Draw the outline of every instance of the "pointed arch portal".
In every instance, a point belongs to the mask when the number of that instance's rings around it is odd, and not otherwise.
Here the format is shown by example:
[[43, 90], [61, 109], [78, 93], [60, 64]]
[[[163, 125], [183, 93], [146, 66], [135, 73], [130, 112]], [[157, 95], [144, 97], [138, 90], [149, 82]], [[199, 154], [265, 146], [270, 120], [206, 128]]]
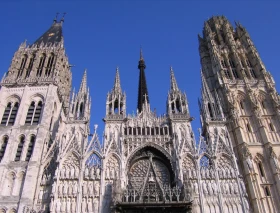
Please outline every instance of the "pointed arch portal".
[[128, 185], [126, 190], [123, 195], [122, 202], [117, 203], [117, 208], [118, 212], [128, 212], [134, 213], [145, 210], [145, 212], [158, 212], [165, 209], [169, 212], [189, 212], [191, 209], [191, 202], [187, 201], [186, 195], [184, 187], [178, 187], [175, 182], [175, 175], [172, 169], [171, 162], [162, 152], [155, 148], [147, 146], [137, 151], [133, 156], [128, 163]]

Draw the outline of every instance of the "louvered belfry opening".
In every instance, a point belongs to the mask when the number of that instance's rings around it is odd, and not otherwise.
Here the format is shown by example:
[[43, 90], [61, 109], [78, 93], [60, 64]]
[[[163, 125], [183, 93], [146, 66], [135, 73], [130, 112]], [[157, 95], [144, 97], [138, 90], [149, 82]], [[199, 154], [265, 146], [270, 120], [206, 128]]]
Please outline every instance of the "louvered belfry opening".
[[25, 136], [21, 136], [20, 139], [20, 143], [19, 141], [18, 147], [16, 152], [15, 161], [20, 161], [21, 155], [22, 153], [25, 140]]
[[0, 152], [0, 162], [1, 162], [4, 156], [8, 141], [9, 138], [6, 136], [4, 136], [2, 142]]
[[5, 125], [5, 126], [9, 125], [13, 125], [15, 121], [19, 106], [19, 104], [17, 101], [13, 106], [11, 102], [9, 102], [6, 107], [1, 121], [1, 125]]
[[35, 137], [33, 134], [30, 139], [30, 141], [28, 147], [25, 161], [29, 161], [32, 155], [34, 149], [35, 141]]
[[32, 101], [29, 107], [26, 118], [25, 124], [31, 125], [35, 125], [39, 124], [40, 120], [41, 112], [42, 112], [42, 108], [43, 104], [42, 101], [39, 101], [37, 105], [36, 105], [34, 101]]

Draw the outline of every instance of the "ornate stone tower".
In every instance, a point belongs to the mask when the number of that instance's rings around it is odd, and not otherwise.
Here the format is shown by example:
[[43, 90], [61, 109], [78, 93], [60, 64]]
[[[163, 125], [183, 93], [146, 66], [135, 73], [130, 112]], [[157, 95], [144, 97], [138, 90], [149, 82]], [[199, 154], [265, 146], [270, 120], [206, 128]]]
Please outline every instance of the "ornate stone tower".
[[279, 141], [280, 137], [279, 109], [280, 105], [280, 99], [275, 87], [275, 83], [272, 77], [263, 64], [259, 55], [246, 29], [237, 22], [235, 30], [224, 16], [217, 16], [210, 19], [204, 23], [203, 36], [199, 36], [199, 47], [202, 69], [202, 100], [200, 105], [201, 111], [202, 133], [209, 145], [216, 147], [216, 142], [221, 138], [232, 146], [238, 163], [238, 167], [245, 181], [248, 194], [248, 200], [254, 212], [277, 212], [280, 208], [280, 169], [279, 165], [280, 149]]
[[0, 184], [1, 189], [0, 194], [1, 198], [0, 205], [18, 212], [22, 212], [24, 206], [32, 206], [38, 182], [38, 176], [47, 162], [44, 162], [44, 157], [51, 145], [51, 141], [53, 140], [62, 116], [68, 111], [70, 90], [71, 86], [71, 74], [67, 56], [65, 55], [64, 42], [62, 34], [62, 26], [64, 19], [60, 21], [55, 20], [49, 29], [36, 41], [31, 45], [27, 45], [26, 42], [22, 43], [14, 55], [9, 69], [6, 75], [2, 78], [0, 96], [1, 101], [0, 110], [1, 127], [0, 128], [1, 139], [0, 158]]

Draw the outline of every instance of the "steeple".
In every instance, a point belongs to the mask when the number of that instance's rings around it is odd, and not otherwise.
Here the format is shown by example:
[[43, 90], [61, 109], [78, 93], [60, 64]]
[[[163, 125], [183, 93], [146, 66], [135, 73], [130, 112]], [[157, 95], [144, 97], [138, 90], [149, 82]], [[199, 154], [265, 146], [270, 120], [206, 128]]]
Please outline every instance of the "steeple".
[[149, 103], [149, 99], [147, 87], [145, 73], [145, 69], [146, 67], [145, 62], [143, 57], [142, 48], [140, 50], [140, 58], [138, 66], [139, 71], [140, 69], [139, 78], [138, 95], [138, 102], [137, 107], [139, 114], [142, 110], [142, 107], [145, 102], [145, 98], [147, 101], [147, 103]]

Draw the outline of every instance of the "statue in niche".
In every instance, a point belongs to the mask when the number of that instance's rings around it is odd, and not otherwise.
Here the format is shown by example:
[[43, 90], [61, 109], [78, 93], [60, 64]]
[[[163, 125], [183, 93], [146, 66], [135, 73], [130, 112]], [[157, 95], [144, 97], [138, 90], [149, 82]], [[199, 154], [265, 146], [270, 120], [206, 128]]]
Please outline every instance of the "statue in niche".
[[106, 179], [110, 179], [110, 171], [108, 166], [106, 169], [106, 173], [105, 177]]
[[218, 172], [220, 180], [221, 179], [223, 178], [223, 173], [222, 169], [219, 169]]
[[100, 187], [98, 183], [95, 183], [94, 188], [94, 194], [95, 196], [99, 196], [100, 191]]
[[193, 178], [192, 173], [192, 171], [190, 170], [188, 170], [188, 176], [191, 180]]
[[75, 180], [73, 188], [73, 194], [76, 195], [77, 193], [77, 189], [78, 191], [77, 186], [77, 182]]
[[85, 169], [85, 177], [88, 177], [89, 175], [89, 170], [87, 166]]
[[92, 200], [90, 197], [88, 200], [87, 207], [88, 205], [88, 212], [92, 212], [93, 211]]
[[242, 179], [240, 179], [240, 183], [243, 194], [247, 196], [246, 188], [244, 183]]
[[96, 198], [94, 201], [94, 211], [92, 212], [95, 212], [93, 213], [98, 212], [98, 200]]
[[207, 185], [205, 181], [202, 183], [203, 192], [204, 194], [208, 194]]
[[84, 182], [82, 186], [82, 193], [83, 195], [87, 195], [87, 182]]
[[220, 184], [221, 192], [223, 195], [225, 192], [224, 185], [222, 181]]
[[61, 182], [58, 186], [58, 194], [61, 195], [62, 193], [62, 186]]
[[234, 178], [235, 178], [235, 170], [233, 169], [229, 170], [231, 171], [231, 177]]
[[66, 213], [71, 212], [71, 201], [69, 197], [67, 200], [66, 208], [66, 212], [68, 212]]
[[65, 168], [63, 167], [60, 172], [60, 178], [64, 178], [65, 176]]
[[194, 190], [197, 195], [199, 193], [198, 188], [198, 184], [195, 180], [194, 185]]
[[207, 190], [210, 196], [211, 195], [213, 194], [211, 183], [209, 180], [207, 183]]
[[247, 155], [246, 162], [250, 173], [251, 172], [253, 171], [253, 163], [250, 157], [248, 156]]
[[96, 178], [99, 179], [100, 179], [100, 170], [99, 166], [96, 170]]
[[91, 168], [90, 171], [90, 177], [91, 179], [95, 179], [94, 170], [94, 168]]
[[72, 182], [69, 182], [68, 189], [68, 194], [71, 195], [72, 195], [73, 191], [72, 193], [72, 189], [73, 185], [72, 187]]
[[110, 177], [111, 179], [115, 179], [115, 173], [114, 168], [110, 168]]
[[72, 179], [75, 178], [75, 168], [73, 167], [71, 167], [70, 174], [70, 176]]
[[65, 212], [66, 208], [65, 201], [63, 198], [61, 201], [61, 212]]
[[217, 186], [214, 180], [211, 181], [212, 190], [214, 195], [217, 195]]
[[91, 181], [88, 185], [88, 191], [89, 195], [93, 195], [93, 186]]
[[195, 179], [197, 178], [197, 174], [195, 170], [192, 170], [194, 180]]
[[63, 185], [63, 194], [66, 195], [67, 195], [68, 191], [68, 188], [67, 183], [66, 181]]
[[75, 198], [73, 198], [71, 203], [71, 207], [72, 213], [76, 212], [76, 202]]
[[202, 179], [205, 179], [205, 171], [202, 167], [201, 171], [201, 175]]
[[61, 203], [59, 198], [56, 203], [56, 212], [59, 213], [61, 209]]
[[227, 194], [229, 193], [229, 186], [227, 182], [224, 183], [224, 187], [225, 191], [224, 189], [226, 195]]
[[206, 169], [206, 178], [210, 179], [210, 174], [209, 169]]
[[78, 178], [79, 174], [79, 169], [75, 168], [74, 167], [75, 177], [76, 178]]
[[87, 199], [83, 198], [81, 208], [82, 211], [80, 212], [87, 212], [87, 205], [86, 200]]
[[43, 190], [40, 190], [39, 195], [39, 200], [42, 200], [43, 196]]
[[56, 182], [54, 182], [52, 186], [52, 195], [53, 193], [53, 196], [56, 191]]
[[213, 168], [210, 169], [210, 174], [211, 178], [215, 178], [215, 172]]
[[233, 184], [230, 182], [228, 182], [229, 188], [229, 194], [233, 194], [234, 193]]
[[234, 181], [233, 186], [234, 190], [234, 194], [238, 194], [238, 185], [236, 181]]

